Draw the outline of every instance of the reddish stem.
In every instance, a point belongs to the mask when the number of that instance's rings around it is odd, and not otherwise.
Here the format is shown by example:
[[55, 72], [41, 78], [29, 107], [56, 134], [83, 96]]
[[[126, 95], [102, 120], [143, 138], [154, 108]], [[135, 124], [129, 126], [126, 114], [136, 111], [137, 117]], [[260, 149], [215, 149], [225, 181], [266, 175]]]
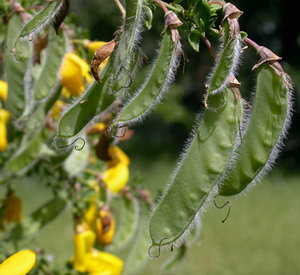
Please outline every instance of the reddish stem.
[[169, 11], [166, 6], [165, 6], [161, 0], [152, 0], [156, 3], [163, 9], [164, 13], [167, 13]]
[[202, 38], [209, 50], [211, 54], [214, 58], [216, 58], [216, 54], [215, 51], [210, 42], [206, 37], [202, 36]]
[[210, 1], [206, 3], [209, 5], [216, 4], [220, 5], [223, 6], [227, 3], [225, 3], [221, 1]]
[[249, 38], [245, 38], [244, 41], [249, 45], [255, 49], [257, 52], [261, 46], [259, 45], [255, 42]]

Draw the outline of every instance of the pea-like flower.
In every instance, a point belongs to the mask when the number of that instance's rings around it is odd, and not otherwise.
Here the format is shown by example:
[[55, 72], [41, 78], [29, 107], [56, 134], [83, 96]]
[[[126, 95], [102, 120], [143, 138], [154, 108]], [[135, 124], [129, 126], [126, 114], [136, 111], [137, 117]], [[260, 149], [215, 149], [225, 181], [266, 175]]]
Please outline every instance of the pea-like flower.
[[14, 254], [7, 259], [2, 263], [0, 265], [0, 274], [3, 275], [26, 275], [34, 266], [36, 262], [36, 255], [34, 251], [27, 249], [25, 249]]
[[128, 165], [121, 163], [115, 166], [110, 168], [103, 172], [102, 176], [102, 180], [105, 184], [108, 189], [113, 193], [116, 193], [122, 190], [122, 189], [127, 183], [129, 179], [129, 170]]
[[10, 113], [4, 109], [0, 109], [0, 152], [2, 152], [6, 150], [7, 146], [7, 124], [9, 120], [10, 116]]
[[0, 98], [4, 101], [6, 101], [7, 97], [7, 93], [8, 87], [7, 83], [4, 81], [0, 80]]
[[64, 58], [60, 71], [60, 76], [63, 87], [63, 94], [66, 95], [79, 96], [84, 90], [84, 79], [88, 83], [92, 83], [92, 78], [90, 74], [90, 68], [86, 61], [82, 59], [77, 55], [73, 53], [67, 53]]
[[129, 157], [125, 154], [126, 153], [117, 146], [113, 146], [113, 145], [109, 147], [108, 151], [110, 156], [112, 160], [108, 162], [108, 166], [111, 167], [112, 167], [118, 164], [123, 164], [129, 166], [130, 162], [130, 161]]
[[93, 231], [82, 225], [78, 225], [76, 229], [77, 232], [74, 237], [74, 244], [75, 248], [74, 255], [73, 265], [76, 270], [80, 272], [86, 272], [92, 275], [120, 275], [122, 271], [123, 267], [123, 262], [117, 257], [111, 254], [105, 252], [101, 252], [93, 248], [96, 239], [96, 235]]
[[109, 207], [104, 206], [99, 212], [99, 215], [96, 221], [96, 228], [97, 240], [100, 244], [107, 245], [111, 243], [113, 239], [115, 232], [115, 221], [111, 213], [108, 208]]

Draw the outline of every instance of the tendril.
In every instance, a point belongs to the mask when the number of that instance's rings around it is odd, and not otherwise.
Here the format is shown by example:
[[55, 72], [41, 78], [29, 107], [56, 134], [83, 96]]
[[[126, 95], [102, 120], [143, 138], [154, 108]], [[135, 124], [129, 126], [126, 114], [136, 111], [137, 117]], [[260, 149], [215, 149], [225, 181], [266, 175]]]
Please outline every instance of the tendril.
[[75, 147], [74, 147], [76, 151], [80, 151], [85, 147], [85, 143], [86, 143], [84, 139], [82, 138], [78, 138], [76, 139], [70, 144], [58, 147], [56, 147], [60, 149], [69, 147], [76, 143], [78, 140], [82, 140], [83, 143], [81, 147], [77, 146], [79, 145], [75, 145]]
[[218, 206], [216, 203], [216, 197], [218, 196], [215, 196], [214, 199], [214, 204], [216, 208], [221, 209], [225, 207], [227, 204], [228, 206], [228, 210], [227, 214], [223, 220], [222, 219], [222, 223], [224, 223], [226, 221], [230, 214], [231, 210], [231, 201], [228, 201], [221, 206]]
[[148, 250], [148, 255], [152, 258], [156, 258], [160, 257], [161, 253], [161, 250], [162, 242], [167, 239], [169, 238], [164, 238], [159, 242], [158, 249], [158, 254], [154, 256], [151, 254], [151, 250], [153, 247], [153, 245], [150, 246]]
[[[115, 91], [113, 92], [117, 92], [122, 89], [126, 89], [130, 87], [132, 83], [133, 82], [132, 77], [128, 71], [124, 66], [121, 66], [119, 72], [120, 74], [123, 69], [127, 74], [129, 78], [129, 83], [126, 85], [121, 87]], [[118, 76], [117, 75], [113, 78], [116, 79]]]

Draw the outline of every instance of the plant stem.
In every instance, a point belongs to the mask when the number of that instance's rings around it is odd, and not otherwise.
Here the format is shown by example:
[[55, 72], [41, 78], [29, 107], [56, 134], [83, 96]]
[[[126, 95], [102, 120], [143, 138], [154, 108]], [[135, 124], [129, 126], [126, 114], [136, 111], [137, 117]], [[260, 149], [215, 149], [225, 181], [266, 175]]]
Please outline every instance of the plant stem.
[[216, 59], [216, 55], [215, 51], [210, 42], [205, 36], [201, 36], [203, 40], [208, 48], [212, 56]]
[[172, 5], [163, 1], [159, 1], [164, 4], [164, 6], [170, 10], [174, 11], [175, 12], [180, 13], [184, 10], [175, 7]]
[[163, 9], [164, 13], [167, 13], [169, 11], [165, 4], [166, 3], [164, 3], [160, 0], [152, 0], [156, 3]]
[[227, 3], [220, 1], [211, 1], [207, 2], [208, 5], [217, 4], [221, 6], [223, 6]]
[[249, 38], [248, 37], [244, 39], [245, 42], [252, 47], [257, 51], [259, 50], [260, 46], [255, 42]]
[[115, 0], [115, 2], [119, 9], [122, 15], [123, 20], [126, 16], [126, 12], [124, 8], [120, 2], [119, 0]]

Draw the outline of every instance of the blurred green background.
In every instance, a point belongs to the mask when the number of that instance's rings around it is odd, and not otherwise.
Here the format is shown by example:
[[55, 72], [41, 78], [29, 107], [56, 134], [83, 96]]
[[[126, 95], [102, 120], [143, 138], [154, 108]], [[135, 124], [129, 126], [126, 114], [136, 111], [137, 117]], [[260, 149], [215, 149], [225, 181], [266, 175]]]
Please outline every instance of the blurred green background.
[[[295, 88], [295, 100], [293, 122], [286, 145], [273, 170], [266, 178], [245, 196], [233, 198], [231, 215], [223, 225], [221, 221], [226, 214], [227, 208], [220, 210], [211, 206], [202, 220], [202, 232], [196, 245], [188, 250], [186, 259], [174, 274], [236, 274], [295, 275], [300, 273], [300, 175], [299, 171], [300, 145], [299, 108], [300, 72], [299, 0], [260, 0], [244, 1], [231, 1], [245, 12], [240, 21], [241, 29], [259, 44], [267, 46], [283, 58], [282, 66], [293, 77]], [[155, 112], [145, 120], [143, 124], [134, 127], [134, 138], [120, 145], [131, 158], [131, 177], [138, 176], [143, 178], [143, 185], [152, 192], [154, 198], [167, 182], [176, 164], [179, 153], [191, 129], [195, 115], [202, 107], [205, 80], [210, 70], [213, 60], [204, 44], [200, 43], [200, 53], [195, 53], [186, 42], [188, 33], [182, 32], [181, 36], [185, 51], [189, 60], [185, 65], [185, 74], [182, 68], [178, 71], [176, 83], [171, 86], [169, 94]], [[71, 1], [72, 12], [68, 19], [70, 23], [80, 27], [79, 38], [109, 41], [120, 24], [120, 15], [112, 0], [90, 0], [88, 1]], [[70, 210], [68, 209], [52, 223], [43, 229], [40, 234], [29, 240], [31, 244], [42, 247], [60, 263], [70, 258], [73, 248], [72, 239], [73, 233]], [[17, 192], [24, 200], [24, 212], [29, 213], [51, 195], [45, 187], [37, 182], [20, 179]], [[255, 82], [255, 74], [249, 71], [257, 59], [251, 49], [247, 49], [241, 64], [239, 78], [243, 85], [242, 92], [245, 98], [250, 102]], [[152, 30], [145, 33], [141, 42], [143, 50], [151, 61], [160, 39], [160, 35], [163, 25], [163, 13], [157, 9]], [[172, 252], [165, 251], [159, 260], [150, 260], [148, 264], [139, 274], [162, 274], [159, 267]], [[213, 45], [217, 48], [219, 42], [211, 37]], [[219, 198], [220, 203], [226, 200]]]

